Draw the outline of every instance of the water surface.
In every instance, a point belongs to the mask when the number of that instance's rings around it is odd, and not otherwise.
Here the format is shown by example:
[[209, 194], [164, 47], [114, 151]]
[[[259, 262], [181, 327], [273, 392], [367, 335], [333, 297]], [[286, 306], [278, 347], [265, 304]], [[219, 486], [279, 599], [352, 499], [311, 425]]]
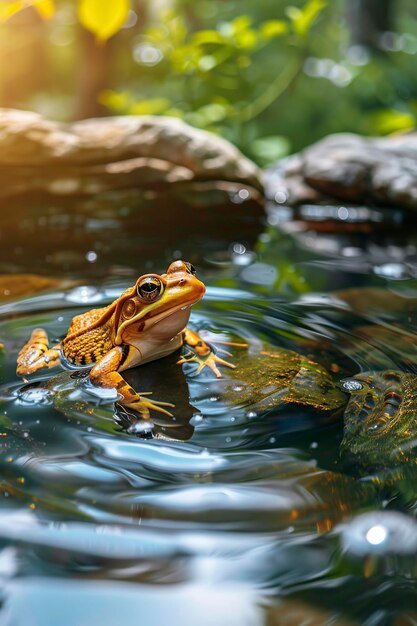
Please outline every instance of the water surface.
[[[415, 359], [417, 233], [388, 225], [388, 231], [350, 227], [348, 235], [336, 222], [324, 232], [271, 212], [266, 220], [255, 219], [249, 209], [212, 214], [204, 229], [166, 216], [167, 228], [152, 223], [153, 199], [136, 206], [129, 198], [117, 198], [100, 207], [34, 204], [17, 206], [3, 233], [0, 268], [6, 274], [35, 272], [54, 277], [54, 282], [34, 292], [8, 284], [0, 304], [0, 339], [5, 345], [0, 357], [1, 512], [0, 527], [1, 624], [11, 625], [150, 624], [212, 625], [305, 624], [411, 624], [415, 601], [415, 579], [396, 565], [388, 572], [370, 574], [365, 562], [342, 553], [340, 527], [364, 512], [405, 507], [391, 495], [383, 494], [340, 457], [344, 405], [348, 397], [338, 382], [363, 371], [413, 367]], [[59, 369], [38, 373], [25, 382], [15, 376], [15, 356], [35, 326], [46, 328], [52, 341], [63, 336], [73, 315], [110, 302], [143, 272], [162, 272], [174, 257], [191, 260], [208, 287], [204, 300], [192, 309], [191, 325], [209, 338], [245, 342], [249, 348], [231, 348], [237, 371], [223, 370], [224, 378], [218, 381], [209, 370], [195, 378], [193, 365], [177, 366], [178, 354], [126, 373], [133, 387], [175, 404], [174, 419], [154, 414], [151, 421], [130, 434], [115, 422], [114, 394], [97, 394], [85, 374]], [[320, 364], [333, 385], [330, 405], [320, 404], [322, 378], [311, 365], [295, 397], [282, 382], [282, 355], [297, 355], [306, 363]], [[249, 368], [255, 360], [260, 370]], [[269, 362], [263, 351], [274, 355]]]

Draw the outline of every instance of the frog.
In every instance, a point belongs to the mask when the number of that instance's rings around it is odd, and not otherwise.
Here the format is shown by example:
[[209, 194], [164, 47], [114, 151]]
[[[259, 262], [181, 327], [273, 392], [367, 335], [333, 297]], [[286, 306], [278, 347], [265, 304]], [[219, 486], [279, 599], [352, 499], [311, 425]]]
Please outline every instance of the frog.
[[[152, 392], [137, 392], [125, 381], [120, 372], [166, 356], [189, 344], [194, 348], [200, 344], [198, 334], [187, 330], [191, 309], [205, 294], [205, 284], [196, 277], [195, 268], [188, 262], [177, 260], [169, 265], [165, 274], [145, 274], [139, 277], [134, 285], [126, 290], [108, 306], [88, 311], [73, 318], [66, 335], [57, 345], [50, 347], [47, 332], [41, 328], [34, 329], [29, 340], [20, 351], [17, 358], [17, 375], [24, 377], [44, 368], [50, 368], [60, 365], [71, 369], [90, 368], [89, 379], [93, 386], [116, 389], [120, 404], [136, 412], [144, 419], [149, 419], [151, 410], [173, 416], [169, 409], [175, 407], [172, 403], [154, 400], [149, 397]], [[222, 375], [217, 365], [235, 368], [233, 364], [217, 356], [213, 350], [204, 343], [205, 348], [201, 357], [193, 351], [193, 360], [199, 360], [198, 372], [207, 367], [218, 377]], [[179, 365], [187, 358], [181, 357]]]

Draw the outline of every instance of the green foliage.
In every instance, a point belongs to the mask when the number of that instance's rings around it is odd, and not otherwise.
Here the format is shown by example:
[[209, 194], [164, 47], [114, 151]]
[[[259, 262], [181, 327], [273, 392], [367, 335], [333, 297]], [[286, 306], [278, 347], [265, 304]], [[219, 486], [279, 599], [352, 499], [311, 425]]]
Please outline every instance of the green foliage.
[[185, 16], [173, 11], [163, 13], [159, 22], [154, 23], [145, 30], [135, 49], [136, 59], [141, 67], [140, 78], [136, 88], [122, 94], [107, 90], [101, 94], [100, 101], [117, 114], [158, 113], [180, 117], [191, 124], [225, 136], [263, 163], [267, 163], [288, 152], [289, 142], [282, 137], [276, 139], [269, 133], [263, 137], [252, 127], [248, 127], [283, 95], [301, 72], [308, 50], [308, 38], [310, 30], [327, 4], [324, 0], [309, 0], [301, 7], [288, 7], [282, 18], [263, 20], [257, 24], [251, 15], [240, 15], [228, 21], [221, 21], [212, 28], [190, 30]]
[[[417, 120], [417, 76], [415, 70], [417, 47], [417, 5], [411, 0], [403, 0], [395, 6], [398, 14], [398, 33], [389, 34], [381, 51], [373, 55], [350, 48], [348, 28], [341, 3], [322, 0], [230, 0], [170, 0], [168, 12], [161, 13], [157, 5], [126, 0], [0, 0], [0, 105], [33, 108], [62, 119], [74, 115], [74, 85], [82, 85], [78, 78], [86, 51], [78, 47], [80, 22], [94, 34], [102, 52], [109, 37], [112, 55], [102, 56], [107, 66], [98, 68], [96, 78], [92, 64], [91, 84], [100, 86], [99, 101], [109, 113], [171, 115], [226, 137], [259, 163], [265, 165], [332, 132], [349, 131], [367, 134], [385, 134], [414, 128]], [[21, 27], [25, 12], [33, 17], [26, 22], [37, 24], [40, 34], [37, 44], [33, 31]], [[28, 50], [40, 52], [36, 73], [28, 60]], [[11, 103], [7, 96], [15, 90], [15, 83], [28, 88], [19, 90]], [[35, 80], [47, 55], [42, 80]], [[46, 25], [38, 18], [51, 18]], [[35, 42], [30, 49], [28, 42], [32, 36]], [[32, 89], [30, 97], [21, 97]], [[38, 92], [32, 85], [42, 85]]]

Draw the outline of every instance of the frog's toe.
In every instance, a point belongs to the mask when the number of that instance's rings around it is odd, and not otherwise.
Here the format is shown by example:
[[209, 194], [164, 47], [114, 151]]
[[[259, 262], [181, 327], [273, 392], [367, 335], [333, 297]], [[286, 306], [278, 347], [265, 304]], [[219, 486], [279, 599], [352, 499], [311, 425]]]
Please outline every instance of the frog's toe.
[[175, 405], [171, 403], [153, 400], [146, 398], [142, 398], [124, 405], [140, 414], [143, 419], [149, 419], [151, 410], [158, 412], [163, 413], [170, 417], [174, 415], [163, 407], [174, 407]]
[[185, 363], [196, 362], [198, 366], [192, 376], [197, 376], [206, 366], [214, 373], [217, 378], [221, 378], [222, 374], [216, 365], [222, 365], [234, 369], [237, 367], [235, 365], [217, 356], [214, 352], [210, 352], [207, 356], [200, 356], [194, 353], [189, 357], [187, 359], [187, 355], [180, 358], [177, 364], [181, 364]]

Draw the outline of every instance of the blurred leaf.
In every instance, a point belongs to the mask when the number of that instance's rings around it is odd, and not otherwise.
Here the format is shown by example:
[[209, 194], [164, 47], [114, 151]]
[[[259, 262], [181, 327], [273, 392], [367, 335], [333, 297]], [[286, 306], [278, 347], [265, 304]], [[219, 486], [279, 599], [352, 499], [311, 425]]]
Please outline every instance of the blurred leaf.
[[235, 43], [238, 48], [242, 48], [246, 50], [250, 50], [254, 48], [258, 42], [258, 37], [256, 31], [249, 29], [244, 31], [237, 33], [235, 37]]
[[43, 18], [48, 19], [52, 17], [55, 11], [55, 4], [54, 0], [25, 0], [21, 1], [17, 0], [0, 0], [0, 21], [5, 21], [18, 12], [26, 8], [31, 7], [35, 8]]
[[286, 22], [282, 20], [270, 20], [263, 23], [260, 28], [261, 34], [265, 39], [269, 40], [287, 33], [288, 31], [288, 26]]
[[219, 31], [215, 30], [202, 30], [197, 32], [192, 35], [192, 43], [197, 45], [206, 44], [213, 44], [224, 45], [225, 41], [224, 37]]
[[135, 103], [129, 107], [129, 114], [134, 115], [158, 115], [166, 113], [171, 104], [170, 100], [165, 98], [155, 98], [153, 99], [144, 100]]
[[32, 5], [37, 9], [38, 13], [45, 19], [49, 19], [52, 18], [55, 12], [55, 4], [54, 0], [35, 0]]
[[410, 130], [416, 127], [416, 117], [412, 114], [408, 112], [403, 112], [393, 109], [386, 109], [376, 112], [371, 118], [371, 124], [376, 134], [382, 134], [384, 135], [396, 132]]
[[308, 0], [302, 9], [292, 6], [287, 7], [286, 13], [292, 22], [292, 25], [295, 33], [301, 37], [305, 37], [318, 16], [327, 5], [327, 0]]
[[103, 105], [112, 111], [117, 112], [126, 112], [130, 104], [131, 97], [128, 92], [119, 92], [112, 90], [103, 90], [99, 95], [98, 99], [99, 103]]
[[78, 13], [81, 24], [88, 30], [92, 32], [99, 41], [105, 41], [119, 31], [127, 19], [130, 7], [130, 0], [79, 0], [78, 7]]
[[227, 116], [227, 108], [220, 104], [216, 103], [212, 103], [204, 106], [200, 108], [197, 112], [204, 120], [205, 125], [221, 121]]
[[10, 18], [16, 13], [26, 7], [26, 2], [17, 1], [13, 1], [7, 2], [7, 1], [0, 4], [0, 21], [4, 21]]
[[289, 140], [283, 136], [275, 135], [277, 136], [271, 136], [260, 138], [254, 141], [252, 145], [252, 152], [257, 161], [262, 165], [268, 165], [288, 155], [290, 148]]

